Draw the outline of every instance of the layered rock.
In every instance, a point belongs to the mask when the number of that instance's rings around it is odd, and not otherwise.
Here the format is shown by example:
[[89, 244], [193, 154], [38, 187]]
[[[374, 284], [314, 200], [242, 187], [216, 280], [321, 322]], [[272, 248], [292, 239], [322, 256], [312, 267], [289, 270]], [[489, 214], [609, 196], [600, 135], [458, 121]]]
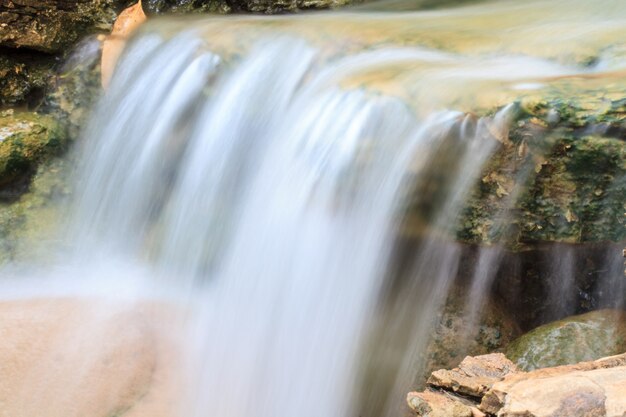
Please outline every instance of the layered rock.
[[511, 417], [517, 416], [532, 417], [622, 417], [626, 411], [626, 353], [594, 361], [559, 367], [538, 369], [530, 372], [518, 371], [514, 364], [502, 355], [487, 355], [465, 359], [459, 367], [449, 371], [442, 370], [434, 373], [429, 381], [429, 390], [419, 393], [408, 393], [407, 400], [409, 407], [419, 416], [429, 417], [440, 416], [457, 417], [484, 416]]

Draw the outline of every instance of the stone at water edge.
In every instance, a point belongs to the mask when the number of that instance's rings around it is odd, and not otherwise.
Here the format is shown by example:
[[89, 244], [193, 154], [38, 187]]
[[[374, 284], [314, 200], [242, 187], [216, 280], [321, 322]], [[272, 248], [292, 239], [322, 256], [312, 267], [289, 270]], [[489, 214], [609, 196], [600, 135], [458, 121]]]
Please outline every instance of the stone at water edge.
[[568, 318], [541, 326], [520, 337], [509, 345], [506, 350], [507, 356], [521, 368], [527, 370], [570, 364], [597, 359], [602, 357], [614, 355], [626, 351], [626, 312], [618, 310], [600, 310]]

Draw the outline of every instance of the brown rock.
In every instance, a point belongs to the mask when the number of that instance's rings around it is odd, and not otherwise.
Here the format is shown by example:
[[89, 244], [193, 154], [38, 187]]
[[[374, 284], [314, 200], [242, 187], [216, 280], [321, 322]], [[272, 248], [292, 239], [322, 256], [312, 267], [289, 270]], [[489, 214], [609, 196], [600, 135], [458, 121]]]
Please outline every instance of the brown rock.
[[488, 413], [503, 417], [523, 416], [530, 417], [622, 417], [626, 411], [626, 354], [595, 361], [560, 367], [541, 369], [526, 373], [522, 372], [510, 375], [493, 385], [491, 390], [484, 395], [479, 409]]
[[419, 416], [428, 417], [472, 417], [477, 416], [472, 410], [473, 407], [468, 406], [457, 399], [446, 394], [429, 391], [418, 393], [413, 391], [407, 395], [407, 403], [411, 409]]
[[458, 367], [451, 370], [444, 369], [433, 372], [428, 380], [428, 384], [463, 394], [477, 397], [481, 397], [491, 388], [493, 384], [501, 380], [507, 375], [518, 371], [517, 367], [501, 353], [495, 353], [473, 357], [467, 357], [460, 363]]

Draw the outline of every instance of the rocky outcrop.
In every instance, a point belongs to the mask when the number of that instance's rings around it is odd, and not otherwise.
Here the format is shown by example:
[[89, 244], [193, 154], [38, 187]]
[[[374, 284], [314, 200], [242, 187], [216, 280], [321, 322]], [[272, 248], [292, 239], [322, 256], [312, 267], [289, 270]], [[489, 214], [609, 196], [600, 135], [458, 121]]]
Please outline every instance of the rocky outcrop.
[[571, 364], [592, 360], [626, 351], [626, 313], [620, 310], [599, 310], [561, 320], [541, 326], [520, 337], [507, 347], [506, 354], [522, 369], [527, 371], [547, 367]]
[[[429, 389], [420, 393], [413, 392], [408, 394], [407, 403], [416, 415], [426, 417], [444, 416], [453, 417], [487, 416], [508, 417], [622, 417], [626, 412], [626, 354], [585, 362], [574, 365], [540, 369], [529, 372], [518, 371], [514, 364], [503, 356], [486, 355], [473, 358], [466, 358], [459, 367], [450, 371], [437, 371], [429, 381]], [[447, 377], [443, 379], [434, 375], [444, 373]]]
[[35, 50], [50, 53], [58, 53], [66, 50], [86, 35], [109, 30], [117, 13], [127, 6], [132, 1], [118, 0], [1, 0], [0, 5], [0, 46]]

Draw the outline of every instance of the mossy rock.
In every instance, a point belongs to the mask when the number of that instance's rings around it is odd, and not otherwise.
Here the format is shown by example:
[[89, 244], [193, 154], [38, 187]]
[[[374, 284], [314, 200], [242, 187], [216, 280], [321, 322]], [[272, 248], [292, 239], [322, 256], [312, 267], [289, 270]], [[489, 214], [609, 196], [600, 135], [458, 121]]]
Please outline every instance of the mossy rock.
[[555, 100], [519, 104], [516, 118], [504, 142], [489, 161], [471, 194], [456, 225], [456, 237], [462, 242], [482, 244], [503, 243], [517, 249], [532, 247], [537, 242], [585, 243], [590, 242], [618, 242], [626, 239], [626, 226], [624, 214], [626, 197], [626, 99], [594, 101], [590, 108], [580, 104]]
[[625, 352], [626, 348], [626, 312], [619, 310], [599, 310], [588, 313], [571, 317], [541, 326], [520, 337], [508, 346], [506, 350], [506, 355], [521, 368], [527, 371], [540, 368], [570, 364], [597, 359]]
[[4, 191], [12, 185], [33, 173], [40, 162], [48, 157], [58, 154], [66, 148], [67, 138], [64, 128], [51, 116], [30, 112], [14, 112], [10, 110], [0, 113], [0, 190]]

